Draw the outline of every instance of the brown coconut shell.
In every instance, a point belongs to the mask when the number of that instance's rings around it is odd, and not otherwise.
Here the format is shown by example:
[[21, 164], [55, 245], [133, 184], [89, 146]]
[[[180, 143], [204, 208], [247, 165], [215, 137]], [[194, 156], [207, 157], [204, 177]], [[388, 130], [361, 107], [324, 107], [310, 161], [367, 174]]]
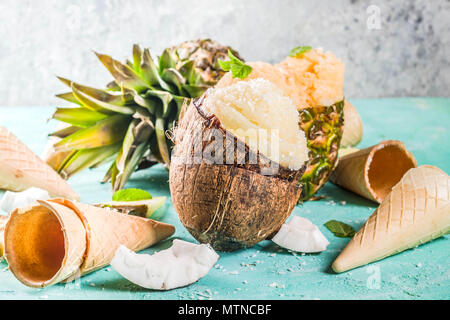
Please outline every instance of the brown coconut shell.
[[[202, 105], [204, 97], [194, 100], [188, 107], [175, 132], [175, 146], [170, 167], [170, 188], [173, 204], [183, 225], [199, 242], [211, 244], [215, 250], [228, 251], [251, 246], [267, 238], [277, 231], [289, 216], [296, 204], [301, 193], [301, 187], [298, 182], [305, 169], [294, 171], [275, 164], [262, 154], [253, 151], [243, 142], [222, 127], [219, 119], [205, 110]], [[215, 145], [212, 131], [207, 129], [218, 129], [224, 140], [223, 152], [215, 158], [223, 160], [212, 163], [202, 156], [196, 161], [192, 161], [195, 154], [194, 147], [200, 145], [203, 152], [210, 152]], [[225, 150], [233, 150], [234, 157], [227, 161]], [[269, 171], [271, 167], [277, 167], [278, 170]], [[251, 159], [257, 159], [256, 163], [252, 163]]]

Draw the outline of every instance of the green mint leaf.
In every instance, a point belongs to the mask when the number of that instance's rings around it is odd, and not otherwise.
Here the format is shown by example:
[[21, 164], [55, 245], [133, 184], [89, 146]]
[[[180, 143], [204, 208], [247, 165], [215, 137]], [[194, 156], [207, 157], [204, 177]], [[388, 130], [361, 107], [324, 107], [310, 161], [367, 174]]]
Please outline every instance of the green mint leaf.
[[235, 57], [229, 48], [228, 50], [228, 55], [230, 59], [233, 63], [244, 64], [243, 61], [239, 60], [236, 56]]
[[152, 198], [151, 194], [144, 190], [135, 188], [131, 188], [129, 189], [125, 189], [119, 190], [113, 194], [112, 200], [115, 201], [135, 201], [152, 199]]
[[247, 65], [236, 57], [234, 56], [230, 50], [228, 50], [228, 55], [230, 59], [229, 61], [218, 60], [219, 64], [224, 71], [231, 71], [232, 73], [232, 77], [234, 78], [246, 79], [252, 70], [251, 66]]
[[230, 61], [218, 60], [220, 67], [225, 71], [230, 71], [231, 69], [231, 64], [232, 62]]
[[344, 238], [347, 237], [353, 237], [355, 233], [355, 231], [352, 226], [336, 220], [331, 220], [327, 222], [326, 221], [325, 225], [335, 236]]
[[297, 46], [290, 51], [289, 56], [294, 57], [295, 57], [311, 50], [312, 50], [312, 47], [310, 46]]
[[244, 65], [240, 65], [235, 64], [231, 66], [231, 70], [233, 78], [237, 78], [244, 79], [251, 73], [252, 69], [250, 66], [243, 64]]

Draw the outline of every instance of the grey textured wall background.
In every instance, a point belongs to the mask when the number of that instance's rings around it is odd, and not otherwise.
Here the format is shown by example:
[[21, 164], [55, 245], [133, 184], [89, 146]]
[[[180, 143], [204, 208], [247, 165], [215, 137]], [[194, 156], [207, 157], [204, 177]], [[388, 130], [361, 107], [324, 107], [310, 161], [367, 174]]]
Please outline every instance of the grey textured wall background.
[[[164, 47], [189, 39], [210, 37], [236, 48], [246, 60], [280, 61], [294, 47], [301, 44], [321, 47], [332, 51], [346, 63], [346, 97], [419, 96], [449, 96], [450, 78], [450, 0], [425, 1], [421, 0], [374, 1], [350, 0], [278, 0], [176, 0], [170, 1], [118, 0], [76, 1], [46, 0], [42, 1], [0, 0], [0, 83], [1, 105], [55, 105], [64, 103], [55, 98], [54, 94], [66, 90], [54, 77], [60, 75], [90, 86], [102, 86], [111, 78], [90, 50], [108, 53], [120, 59], [130, 56], [132, 43], [150, 47], [156, 56]], [[369, 8], [371, 4], [379, 8], [380, 29], [369, 29], [377, 15]]]

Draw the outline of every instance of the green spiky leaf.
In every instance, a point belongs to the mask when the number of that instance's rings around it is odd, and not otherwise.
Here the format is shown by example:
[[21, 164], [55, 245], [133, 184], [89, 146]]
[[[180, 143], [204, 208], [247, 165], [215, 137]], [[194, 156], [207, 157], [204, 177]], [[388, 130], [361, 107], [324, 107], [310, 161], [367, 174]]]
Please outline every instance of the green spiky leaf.
[[58, 142], [54, 145], [55, 151], [66, 151], [84, 149], [95, 148], [113, 144], [122, 140], [130, 121], [128, 117], [121, 115], [115, 115], [108, 118], [98, 121], [95, 125], [88, 128], [82, 129], [70, 135]]
[[[105, 114], [112, 114], [116, 113], [127, 114], [132, 115], [134, 112], [133, 108], [109, 103], [107, 98], [102, 100], [95, 97], [86, 93], [81, 86], [80, 86], [72, 82], [72, 91], [74, 95], [86, 108]], [[118, 99], [122, 100], [121, 98]]]
[[176, 61], [169, 50], [165, 49], [159, 59], [159, 72], [161, 73], [166, 69], [172, 68], [176, 68]]
[[99, 59], [108, 70], [114, 78], [117, 84], [120, 86], [137, 91], [139, 93], [146, 90], [149, 86], [131, 67], [116, 60], [107, 55], [96, 53], [96, 54]]
[[60, 138], [64, 138], [82, 129], [81, 127], [75, 126], [68, 126], [68, 127], [60, 129], [54, 132], [49, 134], [49, 136], [52, 136]]
[[59, 170], [63, 172], [64, 176], [68, 178], [74, 174], [84, 169], [92, 167], [101, 162], [105, 160], [116, 153], [121, 148], [121, 143], [117, 143], [115, 144], [97, 148], [87, 149], [78, 150], [69, 156], [62, 166]]
[[68, 123], [72, 125], [85, 128], [91, 126], [95, 124], [99, 121], [103, 119], [107, 118], [107, 115], [100, 113], [84, 108], [57, 108], [55, 112], [52, 117], [54, 119]]
[[137, 146], [131, 156], [127, 161], [124, 167], [123, 171], [119, 171], [116, 166], [113, 167], [111, 175], [111, 180], [114, 190], [118, 190], [123, 188], [125, 184], [128, 180], [132, 173], [135, 171], [136, 167], [148, 149], [149, 143], [142, 143]]
[[80, 105], [82, 105], [80, 101], [74, 96], [73, 92], [66, 92], [68, 93], [57, 94], [56, 97], [67, 101], [73, 103]]
[[173, 68], [168, 68], [170, 69], [165, 69], [162, 73], [162, 79], [168, 83], [171, 84], [177, 88], [177, 94], [181, 94], [182, 87], [185, 83], [185, 79], [183, 77], [177, 70]]
[[187, 92], [188, 96], [193, 98], [200, 97], [209, 87], [210, 86], [202, 85], [183, 85], [182, 88]]
[[135, 44], [133, 46], [133, 67], [135, 71], [140, 70], [141, 62], [142, 55], [143, 53], [139, 45]]
[[149, 90], [146, 94], [146, 96], [149, 96], [159, 98], [162, 104], [162, 117], [166, 117], [170, 112], [170, 102], [173, 100], [174, 96], [168, 92], [167, 91], [157, 90]]

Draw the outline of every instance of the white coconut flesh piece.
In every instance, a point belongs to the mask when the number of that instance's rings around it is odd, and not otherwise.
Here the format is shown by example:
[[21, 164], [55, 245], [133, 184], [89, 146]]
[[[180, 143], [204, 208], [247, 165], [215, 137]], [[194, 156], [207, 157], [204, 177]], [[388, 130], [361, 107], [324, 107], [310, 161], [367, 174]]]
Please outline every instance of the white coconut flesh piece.
[[299, 170], [308, 159], [307, 141], [304, 133], [298, 126], [299, 113], [289, 97], [279, 88], [271, 82], [264, 79], [259, 78], [248, 81], [241, 81], [223, 88], [210, 89], [206, 94], [204, 104], [207, 110], [216, 116], [220, 121], [222, 126], [246, 143], [252, 150], [261, 152], [269, 159], [291, 170]]
[[329, 243], [325, 236], [321, 233], [317, 226], [307, 219], [302, 217], [294, 216], [287, 224], [283, 224], [277, 234], [271, 240], [281, 247], [297, 252], [310, 253], [321, 252], [325, 250]]
[[189, 285], [197, 281], [203, 277], [209, 272], [219, 259], [219, 255], [207, 244], [195, 244], [181, 240], [175, 239], [171, 247], [168, 249], [160, 251], [152, 255], [146, 254], [137, 254], [124, 246], [119, 247], [111, 263], [111, 265], [117, 272], [130, 281], [144, 288], [158, 290], [168, 290]]
[[49, 193], [45, 190], [36, 187], [32, 187], [24, 191], [18, 192], [7, 191], [3, 196], [0, 201], [0, 209], [7, 213], [12, 212], [15, 208], [25, 207], [34, 203], [38, 200], [46, 200], [50, 199]]

